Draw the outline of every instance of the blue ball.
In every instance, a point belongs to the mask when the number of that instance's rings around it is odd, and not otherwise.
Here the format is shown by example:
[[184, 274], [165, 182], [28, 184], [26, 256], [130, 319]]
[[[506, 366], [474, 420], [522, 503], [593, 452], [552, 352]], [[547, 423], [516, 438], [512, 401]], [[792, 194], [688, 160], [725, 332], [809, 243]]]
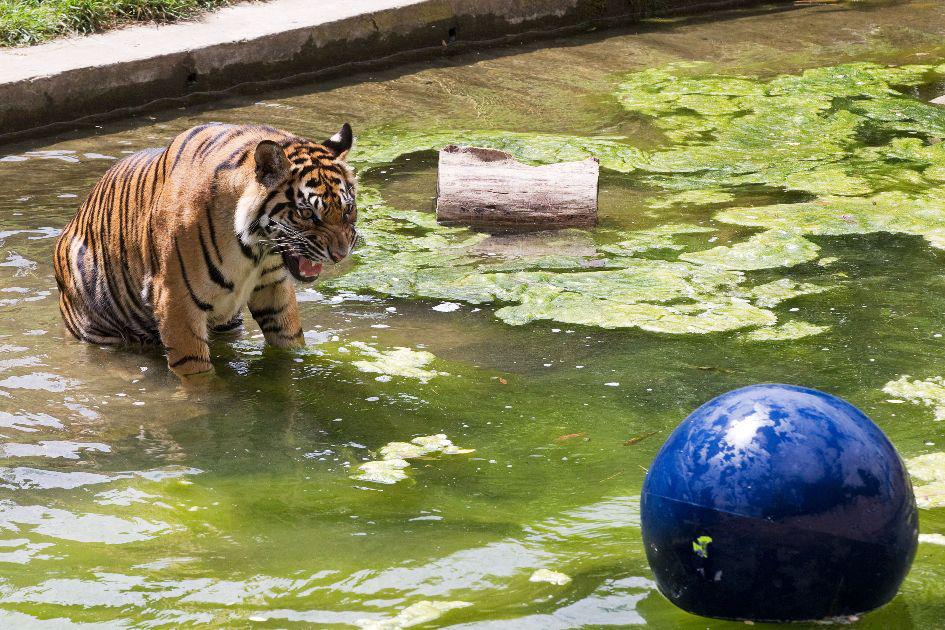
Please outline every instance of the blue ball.
[[892, 600], [909, 569], [917, 548], [918, 516], [910, 480], [900, 457], [884, 433], [864, 414], [844, 400], [819, 391], [790, 385], [770, 384], [746, 387], [721, 395], [698, 408], [669, 436], [646, 475], [641, 500], [643, 543], [660, 592], [682, 609], [702, 616], [757, 621], [814, 620], [869, 611]]

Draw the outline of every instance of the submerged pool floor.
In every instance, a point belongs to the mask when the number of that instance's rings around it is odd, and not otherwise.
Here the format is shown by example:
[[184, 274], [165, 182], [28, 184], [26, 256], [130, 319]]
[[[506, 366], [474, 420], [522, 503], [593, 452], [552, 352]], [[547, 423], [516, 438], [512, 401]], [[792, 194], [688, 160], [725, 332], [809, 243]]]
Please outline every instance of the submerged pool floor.
[[[729, 389], [757, 382], [786, 382], [823, 389], [859, 405], [888, 433], [911, 469], [921, 509], [921, 542], [915, 564], [897, 599], [883, 609], [843, 623], [865, 628], [932, 628], [945, 616], [945, 142], [945, 110], [926, 103], [945, 90], [945, 19], [938, 2], [869, 2], [727, 14], [719, 19], [660, 20], [626, 31], [610, 31], [492, 51], [125, 122], [3, 150], [0, 165], [0, 627], [364, 627], [568, 628], [647, 625], [660, 628], [736, 627], [684, 614], [656, 593], [639, 538], [638, 497], [647, 466], [670, 431], [697, 405]], [[363, 241], [356, 255], [299, 292], [307, 348], [289, 353], [265, 349], [255, 324], [212, 348], [218, 377], [204, 392], [182, 391], [160, 354], [83, 345], [67, 338], [60, 324], [50, 255], [55, 236], [101, 173], [124, 154], [163, 144], [193, 124], [209, 121], [269, 123], [318, 140], [350, 120], [359, 139], [351, 158], [360, 171]], [[437, 226], [432, 216], [437, 148], [452, 141], [497, 146], [533, 163], [597, 155], [602, 167], [599, 228], [546, 234], [487, 234]]]

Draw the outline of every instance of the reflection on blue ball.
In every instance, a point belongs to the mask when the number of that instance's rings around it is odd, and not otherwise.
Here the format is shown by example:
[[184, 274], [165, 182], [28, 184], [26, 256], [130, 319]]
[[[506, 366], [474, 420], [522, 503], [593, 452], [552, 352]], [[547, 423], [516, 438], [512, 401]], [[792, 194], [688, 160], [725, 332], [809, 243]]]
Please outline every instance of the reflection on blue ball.
[[697, 409], [674, 431], [658, 453], [645, 479], [642, 496], [642, 532], [647, 557], [661, 592], [683, 610], [710, 617], [775, 621], [808, 620], [865, 612], [887, 603], [896, 593], [911, 564], [917, 547], [918, 517], [911, 485], [904, 465], [887, 437], [868, 417], [847, 402], [823, 392], [795, 386], [770, 384], [741, 388], [718, 397]]

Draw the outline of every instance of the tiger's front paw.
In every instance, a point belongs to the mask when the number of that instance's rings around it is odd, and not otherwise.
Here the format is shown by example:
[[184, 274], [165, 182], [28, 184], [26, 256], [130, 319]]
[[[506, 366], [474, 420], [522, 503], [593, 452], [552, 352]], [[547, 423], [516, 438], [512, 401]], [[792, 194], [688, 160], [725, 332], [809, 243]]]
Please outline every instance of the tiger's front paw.
[[180, 357], [168, 357], [168, 366], [179, 378], [191, 377], [206, 374], [212, 374], [214, 369], [209, 357], [192, 355], [187, 355]]

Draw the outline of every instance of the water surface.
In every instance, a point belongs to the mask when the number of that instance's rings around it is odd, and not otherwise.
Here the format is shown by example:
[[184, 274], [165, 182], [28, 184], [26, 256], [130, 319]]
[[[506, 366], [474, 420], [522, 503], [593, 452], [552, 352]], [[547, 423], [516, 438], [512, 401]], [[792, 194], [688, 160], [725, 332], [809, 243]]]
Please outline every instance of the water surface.
[[[700, 403], [734, 387], [770, 380], [817, 387], [848, 399], [872, 416], [906, 458], [945, 451], [945, 424], [934, 420], [934, 409], [882, 389], [904, 375], [921, 380], [945, 375], [945, 253], [917, 234], [865, 230], [863, 234], [803, 236], [820, 248], [814, 260], [743, 273], [746, 288], [783, 278], [831, 287], [765, 307], [780, 323], [795, 319], [824, 330], [798, 339], [760, 342], [744, 336], [758, 325], [701, 335], [570, 324], [547, 319], [514, 326], [496, 317], [500, 304], [340, 288], [367, 263], [351, 260], [331, 271], [323, 285], [299, 291], [308, 348], [290, 353], [266, 350], [255, 326], [212, 347], [218, 378], [207, 392], [182, 391], [159, 353], [95, 347], [68, 340], [60, 324], [50, 255], [56, 234], [103, 171], [124, 154], [165, 143], [199, 121], [267, 122], [319, 140], [347, 120], [377, 147], [396, 145], [393, 134], [516, 132], [583, 138], [607, 137], [651, 155], [674, 145], [664, 126], [621, 103], [618, 86], [634, 74], [655, 67], [698, 77], [748, 75], [760, 80], [850, 62], [935, 65], [945, 62], [945, 19], [937, 2], [918, 1], [739, 13], [720, 19], [677, 20], [458, 57], [366, 76], [81, 130], [69, 136], [4, 148], [0, 170], [0, 624], [6, 627], [400, 627], [424, 600], [448, 609], [427, 627], [514, 628], [627, 627], [735, 627], [679, 612], [656, 592], [640, 541], [638, 499], [646, 467], [672, 428]], [[675, 239], [680, 249], [652, 249], [635, 255], [644, 260], [679, 262], [686, 254], [745, 241], [759, 230], [713, 218], [725, 208], [805, 201], [814, 195], [769, 185], [722, 186], [735, 196], [725, 202], [660, 203], [685, 187], [682, 176], [603, 170], [600, 229], [555, 237], [494, 237], [475, 245], [484, 263], [559, 256], [592, 261], [628, 233], [681, 222], [707, 228]], [[945, 545], [945, 509], [929, 507], [920, 514], [924, 541], [901, 592], [889, 606], [850, 623], [863, 628], [934, 627], [945, 614]], [[432, 212], [435, 190], [435, 154], [425, 149], [362, 165], [362, 188], [376, 196], [362, 214]], [[387, 443], [440, 433], [472, 453], [412, 459], [405, 481], [387, 485], [350, 478]], [[436, 356], [410, 376], [365, 370], [363, 365], [399, 346]], [[573, 578], [564, 586], [528, 581], [542, 567]], [[932, 81], [901, 91], [918, 102], [943, 90]], [[931, 179], [906, 185], [900, 172], [896, 190], [935, 190]], [[884, 146], [892, 138], [860, 136], [856, 147]], [[898, 135], [932, 145], [932, 133], [902, 131]]]

